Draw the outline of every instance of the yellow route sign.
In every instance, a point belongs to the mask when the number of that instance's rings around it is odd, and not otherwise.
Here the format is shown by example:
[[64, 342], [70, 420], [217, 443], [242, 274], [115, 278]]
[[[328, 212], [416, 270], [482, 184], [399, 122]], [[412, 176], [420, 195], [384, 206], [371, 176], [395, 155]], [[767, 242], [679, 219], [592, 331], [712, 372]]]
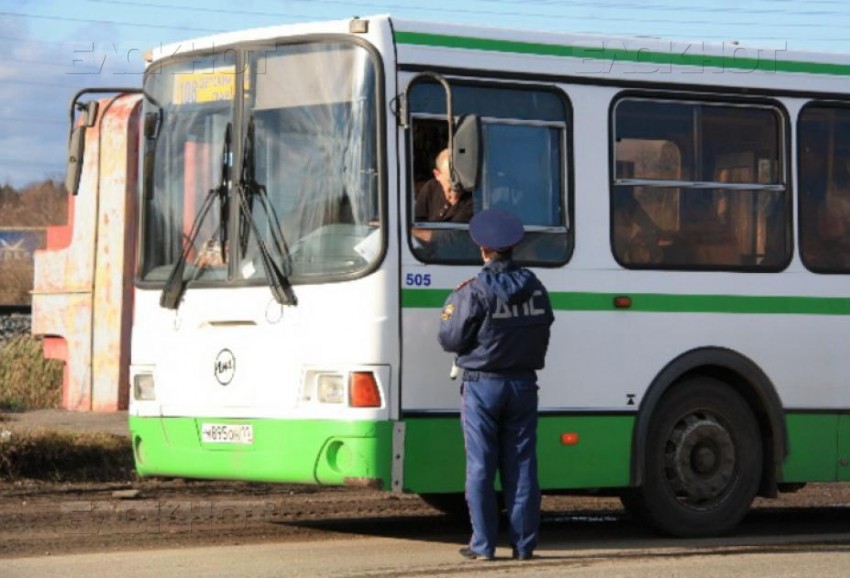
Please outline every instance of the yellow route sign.
[[189, 72], [177, 74], [174, 83], [173, 102], [178, 105], [207, 103], [219, 101], [227, 101], [234, 100], [236, 81], [235, 66], [196, 70]]

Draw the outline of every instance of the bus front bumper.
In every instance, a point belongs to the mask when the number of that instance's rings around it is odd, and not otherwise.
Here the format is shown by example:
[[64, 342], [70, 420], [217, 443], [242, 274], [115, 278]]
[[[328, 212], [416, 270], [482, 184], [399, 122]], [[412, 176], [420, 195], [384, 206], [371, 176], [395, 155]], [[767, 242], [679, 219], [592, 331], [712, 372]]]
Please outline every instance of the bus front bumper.
[[[385, 421], [296, 420], [168, 417], [142, 417], [130, 416], [129, 423], [137, 472], [141, 476], [158, 476], [331, 485], [348, 485], [390, 489], [392, 440], [392, 422]], [[205, 424], [207, 430], [214, 425], [218, 431], [249, 432], [234, 442], [202, 436]]]

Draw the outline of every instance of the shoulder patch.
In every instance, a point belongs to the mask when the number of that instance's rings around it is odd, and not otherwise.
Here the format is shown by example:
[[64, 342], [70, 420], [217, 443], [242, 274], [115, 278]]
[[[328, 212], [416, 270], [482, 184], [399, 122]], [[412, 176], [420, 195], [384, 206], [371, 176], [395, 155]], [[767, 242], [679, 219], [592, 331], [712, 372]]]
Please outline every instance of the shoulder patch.
[[443, 321], [447, 320], [451, 318], [455, 310], [455, 306], [452, 304], [447, 304], [444, 308], [441, 313], [441, 318]]
[[464, 287], [468, 284], [475, 280], [475, 276], [466, 280], [461, 283], [456, 287], [455, 287], [454, 291], [458, 291]]

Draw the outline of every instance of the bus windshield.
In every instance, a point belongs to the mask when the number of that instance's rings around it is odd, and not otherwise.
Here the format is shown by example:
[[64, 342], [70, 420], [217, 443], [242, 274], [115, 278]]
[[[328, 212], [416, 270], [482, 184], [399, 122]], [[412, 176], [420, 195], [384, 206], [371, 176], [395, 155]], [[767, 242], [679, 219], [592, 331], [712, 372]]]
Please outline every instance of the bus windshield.
[[235, 86], [235, 64], [231, 55], [228, 62], [221, 56], [199, 57], [150, 68], [145, 76], [143, 190], [143, 236], [141, 266], [142, 279], [150, 281], [164, 281], [185, 248], [188, 267], [187, 275], [194, 279], [222, 279], [226, 277], [225, 256], [221, 248], [223, 211], [220, 197], [198, 224], [199, 230], [194, 240], [189, 239], [191, 230], [211, 190], [227, 185], [230, 155], [224, 139], [231, 121]]
[[[247, 59], [247, 70], [244, 126], [252, 126], [246, 148], [254, 153], [245, 157], [259, 187], [264, 187], [267, 206], [251, 192], [246, 200], [266, 244], [274, 244], [275, 226], [284, 244], [285, 265], [293, 282], [346, 277], [364, 270], [377, 258], [381, 248], [379, 225], [375, 76], [374, 64], [367, 49], [341, 42], [282, 45], [252, 49]], [[263, 272], [253, 265], [257, 259], [257, 239], [246, 232], [243, 219], [240, 278], [260, 277]]]
[[[185, 281], [221, 282], [266, 279], [269, 265], [263, 258], [262, 245], [292, 284], [347, 279], [369, 270], [384, 251], [380, 229], [375, 62], [366, 48], [340, 42], [319, 42], [298, 44], [252, 45], [211, 56], [173, 62], [148, 71], [145, 82], [145, 140], [142, 280], [164, 281], [184, 250], [186, 254]], [[231, 217], [238, 219], [237, 235], [229, 235]], [[196, 220], [199, 233], [192, 239], [190, 233]], [[243, 111], [236, 111], [234, 103], [243, 103]], [[225, 138], [232, 126], [232, 139]]]

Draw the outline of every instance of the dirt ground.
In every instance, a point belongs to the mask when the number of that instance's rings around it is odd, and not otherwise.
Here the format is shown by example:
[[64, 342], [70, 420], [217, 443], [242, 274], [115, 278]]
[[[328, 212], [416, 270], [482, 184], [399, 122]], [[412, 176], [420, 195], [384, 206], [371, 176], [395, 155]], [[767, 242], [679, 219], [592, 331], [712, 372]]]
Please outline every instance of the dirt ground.
[[[355, 539], [359, 536], [389, 536], [463, 543], [468, 536], [466, 523], [435, 510], [414, 495], [400, 495], [366, 489], [172, 479], [143, 479], [125, 483], [55, 483], [27, 480], [0, 483], [0, 558], [227, 544]], [[850, 520], [850, 483], [834, 484], [813, 484], [794, 494], [782, 494], [779, 500], [756, 500], [752, 513], [740, 527], [743, 535], [771, 535], [785, 532], [812, 533], [845, 532]], [[575, 542], [588, 539], [651, 538], [655, 535], [625, 514], [617, 498], [590, 496], [543, 496], [543, 532]], [[0, 423], [0, 428], [44, 427], [68, 431], [106, 431], [126, 436], [126, 415], [85, 414], [48, 410], [18, 415]]]
[[71, 411], [60, 409], [45, 409], [22, 412], [0, 412], [0, 432], [4, 429], [19, 429], [23, 430], [44, 429], [60, 432], [101, 432], [129, 436], [128, 416], [126, 411], [106, 412], [93, 412]]
[[[434, 510], [415, 495], [399, 495], [363, 489], [202, 481], [148, 479], [129, 484], [57, 484], [37, 482], [0, 483], [0, 558], [226, 544], [353, 539], [359, 536], [389, 536], [463, 543], [468, 531], [465, 523]], [[743, 534], [844, 532], [850, 519], [850, 484], [812, 485], [795, 494], [783, 494], [780, 500], [757, 500], [752, 515], [741, 525]], [[543, 532], [563, 534], [566, 540], [578, 541], [591, 534], [601, 539], [653, 537], [651, 533], [624, 513], [617, 499], [604, 497], [545, 496], [543, 506]]]
[[[415, 496], [399, 496], [359, 489], [323, 488], [308, 486], [196, 481], [177, 479], [142, 479], [126, 483], [54, 483], [34, 480], [0, 481], [0, 558], [135, 549], [273, 541], [328, 539], [353, 531], [366, 520], [373, 522], [402, 518], [408, 523], [420, 518], [437, 519], [436, 532], [444, 524], [450, 531], [457, 530], [457, 522], [446, 519]], [[0, 430], [21, 431], [43, 430], [70, 433], [106, 432], [129, 437], [127, 412], [94, 413], [59, 410], [39, 410], [0, 415]], [[339, 531], [322, 527], [322, 523], [338, 524]]]
[[29, 481], [0, 483], [0, 558], [118, 550], [299, 540], [332, 539], [369, 530], [368, 526], [381, 525], [383, 530], [403, 535], [424, 526], [431, 533], [455, 533], [464, 531], [463, 525], [433, 510], [416, 496], [399, 496], [372, 490], [228, 482], [146, 479], [130, 484], [103, 484], [93, 483], [59, 484]]

